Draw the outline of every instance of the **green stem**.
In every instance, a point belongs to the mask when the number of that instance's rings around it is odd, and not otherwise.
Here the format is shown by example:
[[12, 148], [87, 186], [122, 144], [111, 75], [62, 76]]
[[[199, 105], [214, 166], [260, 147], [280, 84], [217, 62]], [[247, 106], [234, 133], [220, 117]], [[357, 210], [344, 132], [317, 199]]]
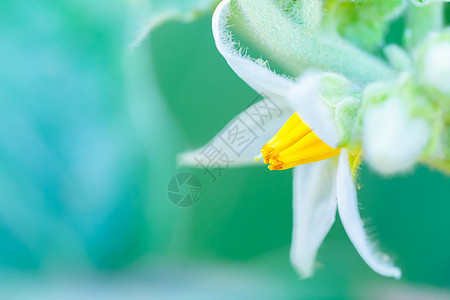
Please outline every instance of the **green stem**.
[[309, 29], [314, 30], [319, 28], [322, 18], [322, 1], [318, 0], [299, 0], [294, 3], [293, 10], [300, 18], [302, 24]]
[[425, 7], [418, 7], [410, 4], [407, 12], [406, 23], [406, 28], [405, 39], [406, 45], [408, 50], [412, 50], [425, 39], [427, 35], [431, 32], [440, 30], [443, 26], [444, 22], [443, 3], [438, 2], [429, 5]]
[[294, 75], [298, 75], [307, 68], [316, 68], [326, 71], [341, 73], [356, 83], [365, 84], [374, 81], [390, 79], [397, 74], [385, 62], [346, 42], [340, 37], [311, 30], [306, 27], [294, 22], [279, 10], [272, 0], [237, 0], [250, 29], [260, 38], [261, 42], [273, 56], [278, 58], [283, 66]]

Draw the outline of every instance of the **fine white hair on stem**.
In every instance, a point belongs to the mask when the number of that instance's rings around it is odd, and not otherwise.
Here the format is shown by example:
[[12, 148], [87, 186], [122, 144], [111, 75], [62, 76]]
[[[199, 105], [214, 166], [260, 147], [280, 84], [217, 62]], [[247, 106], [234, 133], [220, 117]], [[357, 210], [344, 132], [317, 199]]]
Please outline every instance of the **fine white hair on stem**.
[[411, 3], [416, 6], [423, 7], [436, 3], [441, 3], [450, 2], [450, 0], [410, 0]]

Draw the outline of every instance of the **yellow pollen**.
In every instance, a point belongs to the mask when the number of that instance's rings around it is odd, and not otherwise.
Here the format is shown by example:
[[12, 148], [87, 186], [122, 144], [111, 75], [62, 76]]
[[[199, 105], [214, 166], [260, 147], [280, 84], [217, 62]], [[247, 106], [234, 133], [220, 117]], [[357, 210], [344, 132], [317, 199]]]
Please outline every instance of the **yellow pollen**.
[[297, 113], [294, 113], [278, 132], [262, 147], [261, 154], [255, 157], [255, 161], [264, 158], [264, 163], [269, 164], [268, 168], [271, 170], [282, 170], [291, 168], [301, 164], [305, 164], [327, 159], [340, 154], [340, 148], [332, 148], [321, 140], [301, 119]]

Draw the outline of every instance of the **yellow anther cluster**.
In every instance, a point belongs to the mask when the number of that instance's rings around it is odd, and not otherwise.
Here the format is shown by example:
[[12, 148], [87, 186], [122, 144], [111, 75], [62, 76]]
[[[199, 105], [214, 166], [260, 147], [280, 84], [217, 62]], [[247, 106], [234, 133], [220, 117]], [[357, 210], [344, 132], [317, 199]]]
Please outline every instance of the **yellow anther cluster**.
[[301, 164], [305, 164], [327, 159], [340, 154], [340, 148], [332, 148], [321, 140], [301, 119], [297, 113], [294, 113], [278, 132], [262, 147], [260, 157], [264, 158], [264, 163], [269, 164], [268, 168], [271, 170], [282, 170], [291, 168]]

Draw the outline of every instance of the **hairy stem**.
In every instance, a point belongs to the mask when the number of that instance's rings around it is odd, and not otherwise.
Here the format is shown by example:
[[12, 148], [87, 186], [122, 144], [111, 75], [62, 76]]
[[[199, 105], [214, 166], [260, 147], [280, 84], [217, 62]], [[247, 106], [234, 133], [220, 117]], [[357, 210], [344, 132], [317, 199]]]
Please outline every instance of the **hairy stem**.
[[259, 37], [260, 41], [280, 62], [287, 70], [298, 76], [305, 68], [316, 68], [326, 71], [340, 73], [357, 83], [364, 84], [374, 81], [387, 79], [395, 76], [396, 72], [384, 62], [352, 45], [336, 35], [322, 33], [297, 23], [287, 16], [274, 4], [273, 0], [237, 0], [250, 29]]
[[293, 9], [300, 18], [301, 23], [307, 28], [313, 30], [319, 28], [322, 18], [322, 0], [299, 0], [294, 3]]
[[408, 50], [413, 50], [419, 43], [423, 41], [430, 32], [436, 31], [440, 30], [443, 26], [444, 22], [443, 3], [437, 2], [439, 3], [433, 3], [429, 5], [424, 7], [420, 7], [412, 5], [409, 5], [407, 14], [406, 23], [406, 27], [405, 40]]

